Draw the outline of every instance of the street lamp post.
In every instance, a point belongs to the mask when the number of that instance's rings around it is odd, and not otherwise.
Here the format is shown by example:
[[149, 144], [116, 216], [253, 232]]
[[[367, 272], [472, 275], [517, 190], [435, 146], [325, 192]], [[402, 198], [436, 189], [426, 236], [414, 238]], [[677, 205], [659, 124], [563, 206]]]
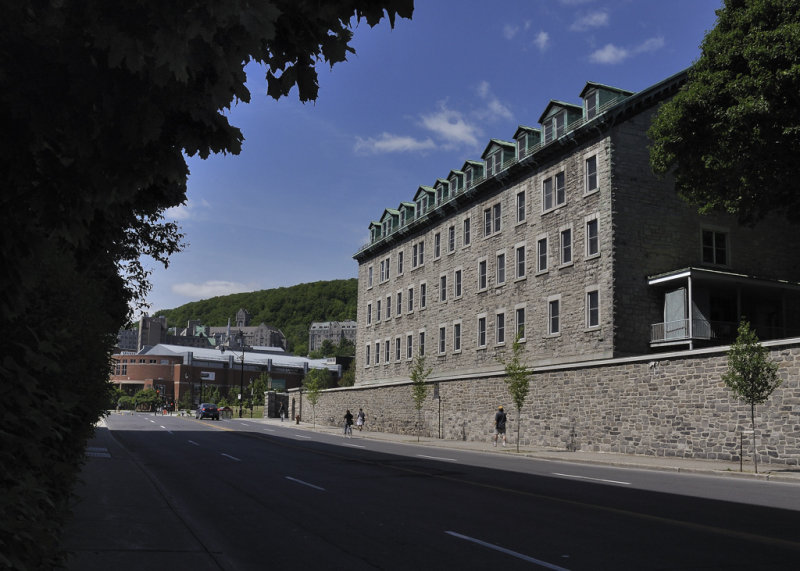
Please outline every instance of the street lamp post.
[[244, 368], [245, 350], [244, 337], [243, 333], [240, 329], [238, 336], [242, 350], [241, 363], [240, 385], [239, 400], [239, 417], [242, 418], [243, 414], [243, 382]]

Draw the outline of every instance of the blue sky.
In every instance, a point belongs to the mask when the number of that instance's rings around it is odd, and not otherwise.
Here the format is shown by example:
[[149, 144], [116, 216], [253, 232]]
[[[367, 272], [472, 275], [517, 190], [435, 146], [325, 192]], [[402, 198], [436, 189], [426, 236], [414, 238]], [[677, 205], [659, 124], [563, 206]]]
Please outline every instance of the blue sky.
[[588, 80], [637, 92], [691, 65], [698, 56], [703, 34], [713, 27], [721, 0], [483, 0], [417, 0], [413, 20], [398, 20], [393, 30], [386, 21], [371, 29], [363, 22], [354, 29], [355, 55], [333, 68], [319, 65], [320, 94], [316, 103], [299, 104], [296, 91], [277, 102], [267, 96], [263, 71], [256, 67], [247, 68], [252, 103], [236, 105], [230, 113], [231, 122], [241, 128], [246, 139], [241, 154], [189, 159], [188, 202], [167, 212], [167, 217], [179, 221], [189, 245], [172, 259], [168, 270], [146, 260], [146, 266], [153, 269], [150, 311], [173, 308], [188, 302], [221, 295], [357, 276], [357, 264], [351, 257], [367, 240], [369, 223], [414, 194], [419, 185], [430, 185], [469, 159], [478, 159], [490, 138], [510, 139], [519, 124], [533, 126], [551, 98], [580, 104], [578, 95]]

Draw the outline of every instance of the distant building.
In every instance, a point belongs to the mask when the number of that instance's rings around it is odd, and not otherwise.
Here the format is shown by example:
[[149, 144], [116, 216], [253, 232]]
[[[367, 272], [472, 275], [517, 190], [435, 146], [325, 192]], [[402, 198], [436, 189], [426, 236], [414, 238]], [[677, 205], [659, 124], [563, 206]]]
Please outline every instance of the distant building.
[[152, 346], [166, 342], [167, 332], [167, 320], [165, 316], [151, 317], [144, 313], [140, 318], [137, 345], [137, 350], [145, 346]]
[[312, 322], [309, 333], [308, 351], [318, 350], [322, 345], [325, 340], [331, 341], [334, 345], [338, 345], [342, 339], [347, 339], [355, 344], [356, 339], [357, 325], [357, 321], [332, 321], [328, 322]]
[[240, 347], [265, 347], [287, 349], [287, 343], [286, 338], [282, 331], [263, 322], [256, 326], [250, 326], [251, 316], [247, 310], [240, 308], [236, 315], [236, 327], [229, 325], [222, 327], [209, 327], [208, 336], [215, 338], [217, 346]]
[[134, 353], [138, 351], [138, 335], [139, 333], [137, 329], [120, 329], [118, 333], [118, 341], [117, 345], [120, 353]]

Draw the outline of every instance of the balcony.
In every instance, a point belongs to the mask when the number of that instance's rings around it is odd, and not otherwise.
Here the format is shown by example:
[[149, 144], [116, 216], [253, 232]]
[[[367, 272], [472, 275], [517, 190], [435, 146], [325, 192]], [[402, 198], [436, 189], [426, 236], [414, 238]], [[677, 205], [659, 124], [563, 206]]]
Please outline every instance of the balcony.
[[[691, 341], [704, 342], [708, 345], [724, 345], [733, 343], [737, 337], [738, 323], [726, 321], [710, 321], [701, 318], [691, 319], [691, 328], [689, 319], [651, 324], [651, 345], [660, 345], [678, 344]], [[762, 326], [755, 326], [755, 330], [759, 340], [766, 340], [786, 338], [800, 335], [800, 329], [796, 328]]]

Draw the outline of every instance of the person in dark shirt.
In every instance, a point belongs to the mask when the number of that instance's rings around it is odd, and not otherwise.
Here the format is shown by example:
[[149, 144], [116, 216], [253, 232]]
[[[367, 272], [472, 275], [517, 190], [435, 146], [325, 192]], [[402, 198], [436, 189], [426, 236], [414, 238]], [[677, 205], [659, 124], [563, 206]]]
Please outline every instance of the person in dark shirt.
[[353, 415], [348, 409], [344, 415], [345, 421], [344, 432], [344, 436], [348, 435], [352, 436]]
[[500, 405], [495, 415], [495, 432], [493, 445], [497, 447], [498, 437], [502, 434], [502, 442], [503, 446], [506, 446], [506, 414], [502, 405]]

